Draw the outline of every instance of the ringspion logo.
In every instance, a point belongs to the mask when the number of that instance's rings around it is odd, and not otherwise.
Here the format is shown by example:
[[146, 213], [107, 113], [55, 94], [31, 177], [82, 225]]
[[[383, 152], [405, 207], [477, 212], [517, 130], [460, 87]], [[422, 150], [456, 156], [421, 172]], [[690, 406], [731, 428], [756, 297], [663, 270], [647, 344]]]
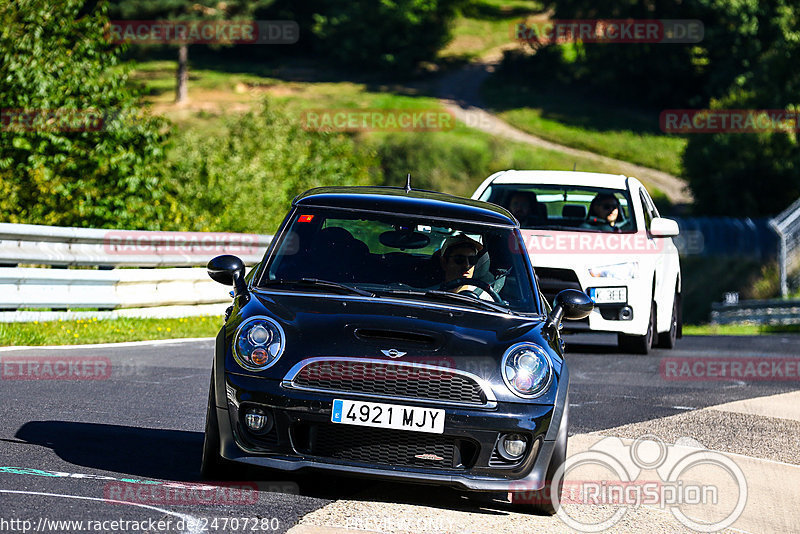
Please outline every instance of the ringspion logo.
[[[748, 494], [748, 483], [743, 471], [735, 461], [721, 453], [696, 447], [700, 444], [692, 440], [690, 445], [682, 446], [688, 440], [681, 438], [676, 445], [667, 444], [655, 435], [643, 435], [627, 446], [619, 437], [605, 437], [585, 451], [569, 456], [542, 488], [535, 489], [523, 483], [514, 483], [510, 488], [513, 502], [540, 504], [548, 499], [554, 504], [562, 504], [556, 514], [569, 527], [580, 532], [601, 532], [618, 524], [631, 509], [647, 506], [669, 511], [676, 520], [689, 529], [701, 532], [714, 532], [730, 527], [743, 513]], [[576, 513], [579, 506], [597, 506], [597, 512], [588, 521], [585, 513]]]

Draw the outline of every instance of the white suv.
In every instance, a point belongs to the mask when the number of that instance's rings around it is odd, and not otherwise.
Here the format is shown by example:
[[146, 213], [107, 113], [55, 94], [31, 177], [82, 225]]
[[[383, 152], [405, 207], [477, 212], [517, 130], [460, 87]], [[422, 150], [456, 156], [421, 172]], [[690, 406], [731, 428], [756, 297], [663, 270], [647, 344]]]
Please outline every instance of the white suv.
[[546, 299], [550, 302], [558, 291], [568, 288], [583, 290], [595, 301], [595, 309], [586, 320], [570, 324], [570, 331], [617, 332], [620, 348], [628, 352], [647, 353], [651, 347], [673, 348], [681, 332], [681, 276], [678, 252], [671, 238], [678, 235], [678, 226], [675, 221], [661, 217], [646, 189], [637, 179], [620, 175], [563, 171], [521, 171], [509, 170], [495, 173], [483, 182], [471, 197], [505, 206], [519, 220], [526, 245]]

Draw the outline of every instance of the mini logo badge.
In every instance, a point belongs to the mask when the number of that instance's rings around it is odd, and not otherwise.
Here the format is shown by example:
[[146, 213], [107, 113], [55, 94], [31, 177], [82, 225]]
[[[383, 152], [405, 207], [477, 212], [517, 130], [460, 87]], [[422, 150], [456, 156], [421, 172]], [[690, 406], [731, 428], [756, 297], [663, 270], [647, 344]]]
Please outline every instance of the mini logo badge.
[[395, 358], [399, 358], [407, 354], [406, 352], [399, 351], [396, 349], [385, 349], [380, 351], [387, 356], [394, 359]]
[[439, 456], [435, 454], [425, 453], [427, 454], [421, 454], [413, 456], [418, 459], [425, 460], [440, 461], [444, 459], [444, 458]]

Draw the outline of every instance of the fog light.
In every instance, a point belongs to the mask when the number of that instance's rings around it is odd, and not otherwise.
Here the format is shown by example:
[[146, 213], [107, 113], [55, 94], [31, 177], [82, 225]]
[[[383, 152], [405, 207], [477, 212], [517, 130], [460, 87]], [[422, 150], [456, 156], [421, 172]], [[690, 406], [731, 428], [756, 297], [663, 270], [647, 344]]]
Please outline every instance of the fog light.
[[498, 452], [505, 460], [518, 460], [524, 455], [527, 449], [527, 441], [524, 436], [517, 434], [507, 434], [502, 435], [498, 443]]
[[245, 423], [250, 430], [254, 432], [260, 432], [266, 429], [269, 422], [269, 418], [263, 411], [253, 408], [249, 408], [245, 415]]
[[619, 314], [619, 319], [622, 320], [632, 320], [633, 316], [633, 311], [631, 307], [629, 306], [625, 306], [620, 309]]

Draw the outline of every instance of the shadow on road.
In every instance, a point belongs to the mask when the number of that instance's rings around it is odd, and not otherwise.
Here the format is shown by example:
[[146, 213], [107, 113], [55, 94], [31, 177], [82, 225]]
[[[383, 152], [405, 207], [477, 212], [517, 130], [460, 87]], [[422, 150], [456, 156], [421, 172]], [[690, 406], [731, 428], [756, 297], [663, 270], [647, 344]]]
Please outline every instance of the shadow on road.
[[[61, 421], [31, 421], [19, 428], [14, 437], [23, 442], [52, 449], [59, 458], [73, 465], [128, 475], [144, 479], [161, 479], [190, 482], [200, 481], [199, 469], [203, 442], [203, 432], [144, 428], [104, 424]], [[348, 499], [389, 502], [399, 502], [490, 514], [506, 514], [508, 506], [488, 498], [481, 500], [467, 500], [462, 493], [452, 489], [373, 480], [322, 473], [304, 474], [252, 470], [246, 473], [236, 473], [232, 480], [244, 479], [265, 481], [270, 479], [296, 483], [301, 495], [325, 500]]]
[[204, 433], [186, 431], [144, 428], [104, 424], [58, 421], [32, 421], [23, 425], [14, 436], [28, 443], [50, 448], [62, 459], [72, 464], [147, 478], [155, 478], [179, 481], [199, 481], [199, 469]]

